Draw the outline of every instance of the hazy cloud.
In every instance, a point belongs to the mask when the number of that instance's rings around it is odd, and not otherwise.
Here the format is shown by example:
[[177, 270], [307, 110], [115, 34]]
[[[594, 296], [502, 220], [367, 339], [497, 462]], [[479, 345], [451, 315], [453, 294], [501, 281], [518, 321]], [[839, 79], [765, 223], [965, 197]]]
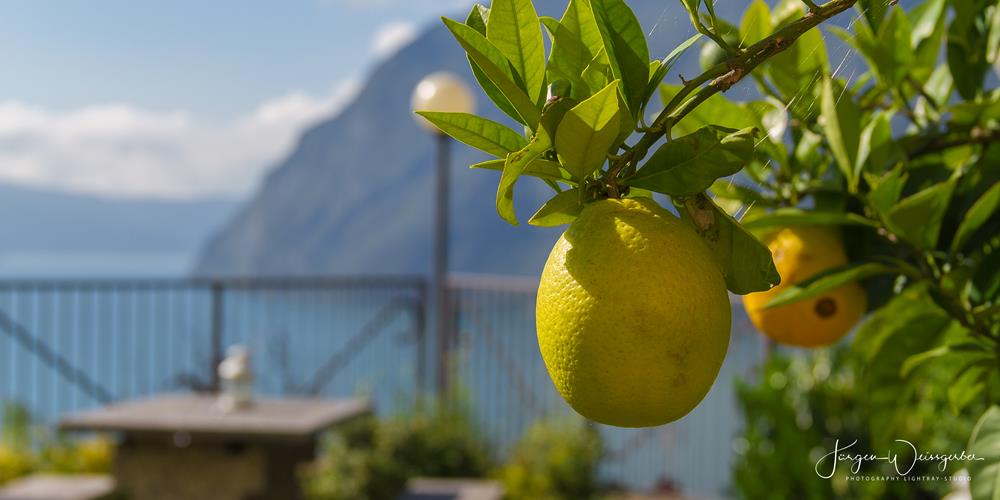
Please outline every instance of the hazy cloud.
[[235, 119], [220, 123], [205, 120], [187, 111], [149, 111], [125, 104], [97, 105], [57, 114], [19, 101], [0, 102], [0, 182], [12, 182], [40, 187], [124, 197], [145, 196], [184, 198], [211, 195], [243, 195], [253, 188], [263, 170], [287, 153], [302, 129], [337, 112], [356, 92], [358, 85], [352, 81], [338, 85], [327, 94], [319, 96], [293, 92], [264, 102]]
[[406, 22], [398, 21], [389, 23], [379, 27], [372, 38], [372, 49], [374, 53], [378, 58], [383, 59], [391, 55], [414, 39], [416, 35], [416, 28], [412, 23]]

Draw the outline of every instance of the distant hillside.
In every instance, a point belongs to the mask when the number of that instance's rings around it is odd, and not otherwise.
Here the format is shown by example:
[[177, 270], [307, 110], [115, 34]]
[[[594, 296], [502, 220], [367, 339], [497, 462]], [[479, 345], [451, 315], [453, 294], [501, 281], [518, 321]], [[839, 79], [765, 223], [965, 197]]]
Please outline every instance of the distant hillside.
[[[207, 242], [195, 272], [204, 274], [365, 273], [424, 273], [429, 267], [432, 227], [432, 139], [415, 124], [408, 107], [413, 86], [428, 73], [445, 69], [472, 81], [465, 55], [443, 27], [435, 25], [376, 69], [355, 101], [337, 116], [306, 131], [295, 150], [269, 174], [256, 194], [223, 229]], [[469, 171], [466, 166], [485, 158], [463, 146], [457, 144], [453, 164], [451, 263], [453, 271], [536, 275], [560, 230], [508, 226], [496, 215], [493, 203], [498, 176], [494, 172]], [[651, 54], [662, 56], [694, 32], [677, 2], [630, 1], [651, 39]], [[521, 220], [526, 220], [549, 192], [547, 186], [525, 181], [518, 186], [516, 199]], [[536, 2], [547, 15], [559, 16], [565, 0]], [[497, 121], [508, 121], [482, 96], [478, 108]], [[693, 54], [680, 66], [680, 74], [697, 75], [697, 55]]]
[[99, 197], [0, 184], [0, 261], [0, 275], [104, 274], [115, 273], [164, 274], [182, 272], [185, 265], [189, 266], [199, 244], [212, 232], [218, 229], [237, 205], [233, 200], [172, 201], [114, 200]]

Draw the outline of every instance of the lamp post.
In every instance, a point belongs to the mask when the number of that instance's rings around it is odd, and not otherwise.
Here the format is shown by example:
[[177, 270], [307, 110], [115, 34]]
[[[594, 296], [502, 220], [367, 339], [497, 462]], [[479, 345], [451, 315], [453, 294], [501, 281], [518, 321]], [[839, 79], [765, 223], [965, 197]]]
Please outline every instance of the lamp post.
[[[449, 303], [447, 285], [448, 255], [449, 194], [450, 138], [423, 117], [415, 114], [418, 124], [435, 135], [436, 149], [436, 181], [434, 215], [434, 234], [432, 270], [432, 302], [434, 322], [438, 337], [438, 357], [437, 388], [442, 397], [448, 386], [446, 360], [450, 340], [451, 314]], [[431, 111], [473, 113], [475, 109], [475, 98], [467, 86], [456, 76], [443, 72], [436, 72], [427, 76], [416, 85], [411, 98], [411, 108], [415, 111]]]

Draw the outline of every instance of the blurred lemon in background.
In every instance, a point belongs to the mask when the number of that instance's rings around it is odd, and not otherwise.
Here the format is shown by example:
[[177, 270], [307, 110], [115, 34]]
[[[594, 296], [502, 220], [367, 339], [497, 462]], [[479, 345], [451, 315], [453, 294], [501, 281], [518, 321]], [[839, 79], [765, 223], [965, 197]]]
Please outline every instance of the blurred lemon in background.
[[832, 344], [844, 336], [860, 319], [866, 309], [866, 296], [861, 286], [855, 282], [851, 282], [813, 298], [769, 309], [763, 309], [766, 304], [790, 286], [804, 281], [819, 273], [847, 263], [847, 258], [839, 233], [832, 228], [820, 226], [795, 226], [781, 229], [764, 240], [771, 251], [775, 265], [781, 277], [781, 283], [770, 290], [745, 295], [743, 299], [746, 310], [752, 322], [762, 333], [779, 343], [803, 347], [814, 347]]

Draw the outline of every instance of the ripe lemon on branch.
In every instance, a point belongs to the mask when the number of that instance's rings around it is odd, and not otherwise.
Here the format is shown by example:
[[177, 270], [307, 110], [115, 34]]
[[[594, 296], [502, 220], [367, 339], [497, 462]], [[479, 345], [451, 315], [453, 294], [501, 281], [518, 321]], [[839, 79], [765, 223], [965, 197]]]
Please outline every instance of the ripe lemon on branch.
[[656, 426], [678, 419], [692, 410], [704, 398], [717, 376], [726, 353], [730, 335], [730, 307], [725, 281], [711, 251], [692, 228], [648, 198], [632, 199], [608, 199], [586, 204], [579, 216], [557, 241], [544, 267], [538, 291], [536, 318], [538, 340], [542, 356], [558, 391], [577, 412], [594, 421], [624, 427]]
[[866, 296], [862, 287], [856, 282], [851, 282], [813, 298], [765, 310], [767, 303], [790, 286], [804, 281], [826, 270], [846, 264], [847, 258], [840, 236], [835, 230], [820, 226], [792, 226], [778, 231], [765, 240], [772, 253], [774, 262], [781, 277], [781, 283], [768, 291], [744, 295], [744, 304], [751, 321], [762, 333], [779, 343], [802, 347], [814, 347], [832, 344], [842, 338], [860, 319], [866, 309]]

